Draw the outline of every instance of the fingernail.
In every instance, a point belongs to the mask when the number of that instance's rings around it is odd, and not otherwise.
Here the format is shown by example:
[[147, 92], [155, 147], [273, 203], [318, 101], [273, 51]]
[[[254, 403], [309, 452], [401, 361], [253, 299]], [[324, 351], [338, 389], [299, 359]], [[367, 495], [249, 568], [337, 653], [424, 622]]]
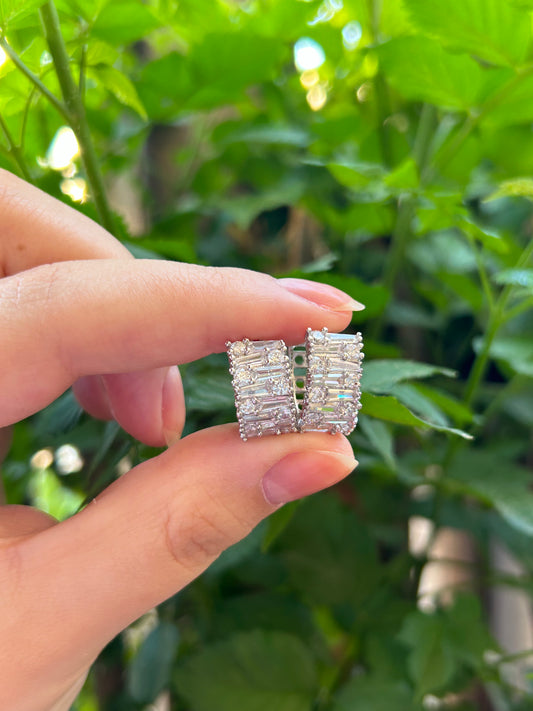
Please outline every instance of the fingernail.
[[302, 279], [292, 278], [283, 278], [278, 280], [279, 284], [292, 293], [331, 311], [347, 312], [364, 310], [365, 306], [351, 297], [350, 295], [336, 288], [329, 285]]
[[353, 456], [325, 451], [306, 451], [289, 454], [273, 466], [264, 476], [262, 482], [263, 493], [269, 503], [276, 506], [298, 499], [316, 492], [335, 484], [346, 476], [356, 467], [358, 463]]
[[161, 403], [162, 411], [162, 428], [165, 441], [168, 447], [176, 443], [180, 439], [183, 426], [183, 394], [181, 380], [177, 366], [172, 366], [168, 370], [163, 382]]

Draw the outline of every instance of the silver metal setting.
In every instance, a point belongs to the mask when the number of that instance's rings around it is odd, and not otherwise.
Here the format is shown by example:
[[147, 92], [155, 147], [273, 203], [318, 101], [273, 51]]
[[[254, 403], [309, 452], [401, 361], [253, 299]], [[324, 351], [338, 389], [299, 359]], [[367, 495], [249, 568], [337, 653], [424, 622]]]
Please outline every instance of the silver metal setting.
[[227, 344], [238, 419], [242, 439], [246, 441], [250, 437], [297, 432], [298, 412], [292, 382], [292, 375], [287, 348], [283, 340], [265, 341], [253, 341], [245, 340]]
[[330, 333], [325, 329], [319, 331], [308, 329], [306, 340], [307, 372], [301, 419], [299, 428], [300, 432], [315, 431], [327, 431], [333, 434], [340, 432], [346, 435], [352, 432], [357, 425], [361, 394], [360, 383], [364, 355], [362, 351], [363, 342], [360, 332], [355, 335]]
[[349, 434], [357, 424], [360, 405], [360, 380], [362, 373], [363, 343], [361, 334], [330, 334], [325, 327], [320, 331], [308, 329], [305, 343], [288, 349], [283, 341], [251, 341], [247, 339], [227, 344], [241, 438], [245, 440], [251, 437], [292, 432], [322, 431]]

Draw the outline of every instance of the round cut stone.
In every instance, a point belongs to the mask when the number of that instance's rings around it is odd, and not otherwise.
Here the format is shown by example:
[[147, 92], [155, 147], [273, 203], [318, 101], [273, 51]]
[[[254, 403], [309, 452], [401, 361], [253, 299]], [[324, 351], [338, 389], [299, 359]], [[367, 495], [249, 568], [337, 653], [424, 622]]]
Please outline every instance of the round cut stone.
[[313, 343], [320, 344], [324, 344], [326, 340], [326, 335], [324, 332], [320, 331], [312, 331], [310, 334], [310, 339]]
[[260, 423], [252, 423], [246, 426], [246, 433], [248, 437], [261, 436], [262, 434], [262, 428]]
[[319, 371], [327, 371], [329, 365], [329, 361], [327, 357], [314, 355], [309, 357], [309, 365], [312, 370]]
[[326, 395], [326, 391], [322, 387], [318, 386], [312, 386], [309, 391], [309, 401], [316, 404], [321, 403], [325, 400]]
[[256, 403], [252, 398], [248, 398], [241, 403], [239, 407], [241, 413], [245, 415], [250, 415], [256, 413], [257, 409]]
[[231, 348], [231, 352], [233, 356], [237, 356], [238, 357], [246, 355], [247, 351], [247, 345], [243, 341], [239, 341], [232, 344]]
[[254, 383], [254, 377], [252, 371], [248, 368], [242, 367], [237, 369], [234, 375], [234, 383], [237, 385], [248, 385]]
[[317, 428], [321, 426], [323, 422], [323, 419], [319, 413], [308, 413], [304, 419], [303, 425], [307, 427], [315, 427]]
[[282, 351], [278, 350], [269, 350], [266, 355], [267, 364], [272, 365], [278, 365], [284, 362], [284, 355]]
[[344, 373], [343, 380], [343, 387], [347, 389], [353, 389], [358, 385], [359, 379], [355, 372]]
[[354, 342], [351, 342], [344, 345], [343, 350], [343, 358], [346, 360], [358, 360], [360, 355], [360, 349], [358, 344]]
[[288, 385], [283, 379], [277, 378], [272, 378], [268, 380], [267, 379], [266, 388], [268, 392], [274, 395], [282, 395], [288, 393]]

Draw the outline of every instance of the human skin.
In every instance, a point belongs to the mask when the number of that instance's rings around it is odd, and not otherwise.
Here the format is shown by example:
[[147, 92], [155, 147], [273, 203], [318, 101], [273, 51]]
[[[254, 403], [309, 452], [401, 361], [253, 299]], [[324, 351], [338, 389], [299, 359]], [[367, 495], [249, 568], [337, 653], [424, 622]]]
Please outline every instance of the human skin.
[[80, 404], [95, 417], [115, 420], [138, 440], [153, 446], [170, 445], [164, 453], [136, 467], [112, 484], [80, 513], [61, 523], [30, 506], [0, 505], [0, 708], [12, 711], [67, 711], [81, 688], [88, 669], [103, 647], [132, 621], [191, 582], [227, 547], [244, 537], [257, 523], [283, 504], [334, 484], [357, 466], [349, 442], [341, 435], [309, 433], [240, 441], [237, 425], [214, 427], [180, 439], [186, 412], [178, 365], [224, 349], [226, 340], [283, 339], [288, 343], [302, 342], [307, 327], [340, 331], [350, 323], [352, 311], [363, 307], [334, 288], [298, 280], [281, 280], [245, 270], [212, 268], [153, 260], [135, 260], [123, 246], [97, 224], [7, 172], [0, 170], [0, 429], [0, 457], [7, 450], [10, 425], [40, 410], [72, 385]]

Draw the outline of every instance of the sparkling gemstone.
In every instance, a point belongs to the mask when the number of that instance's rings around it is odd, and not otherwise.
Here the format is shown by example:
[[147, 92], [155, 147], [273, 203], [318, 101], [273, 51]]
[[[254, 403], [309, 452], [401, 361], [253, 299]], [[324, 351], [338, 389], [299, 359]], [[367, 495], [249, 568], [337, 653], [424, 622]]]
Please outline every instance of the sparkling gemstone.
[[344, 345], [343, 350], [343, 358], [346, 360], [354, 360], [359, 359], [360, 353], [360, 348], [358, 344], [354, 342], [351, 342]]
[[327, 357], [314, 355], [309, 357], [309, 364], [310, 368], [316, 371], [327, 371], [329, 364], [329, 360]]
[[247, 345], [243, 341], [239, 341], [232, 344], [231, 348], [231, 352], [233, 356], [237, 356], [237, 357], [246, 355], [247, 351]]
[[234, 383], [237, 385], [246, 385], [250, 384], [254, 382], [254, 377], [252, 371], [248, 368], [242, 367], [237, 369], [234, 375]]
[[323, 423], [323, 419], [319, 413], [308, 413], [305, 418], [303, 424], [308, 427], [320, 427]]
[[267, 352], [266, 357], [267, 363], [271, 365], [277, 365], [283, 363], [284, 359], [284, 353], [279, 350], [271, 350]]
[[241, 413], [245, 415], [250, 415], [256, 413], [257, 409], [257, 406], [253, 398], [248, 398], [241, 403], [239, 407]]
[[326, 392], [323, 387], [317, 386], [312, 386], [309, 391], [309, 395], [308, 395], [310, 403], [322, 403], [326, 396]]
[[290, 417], [290, 411], [286, 408], [278, 408], [275, 413], [274, 417], [275, 423], [280, 424], [286, 422]]
[[352, 389], [356, 387], [359, 381], [358, 374], [354, 372], [344, 373], [343, 380], [343, 387], [347, 389]]
[[310, 339], [313, 343], [320, 344], [324, 344], [326, 340], [326, 333], [325, 333], [321, 331], [312, 331], [310, 334]]
[[261, 425], [260, 423], [252, 423], [246, 426], [246, 433], [248, 437], [259, 436], [263, 435], [262, 434], [262, 430]]
[[282, 379], [277, 378], [275, 379], [272, 378], [266, 381], [266, 388], [268, 392], [274, 395], [282, 395], [288, 393], [288, 384]]

